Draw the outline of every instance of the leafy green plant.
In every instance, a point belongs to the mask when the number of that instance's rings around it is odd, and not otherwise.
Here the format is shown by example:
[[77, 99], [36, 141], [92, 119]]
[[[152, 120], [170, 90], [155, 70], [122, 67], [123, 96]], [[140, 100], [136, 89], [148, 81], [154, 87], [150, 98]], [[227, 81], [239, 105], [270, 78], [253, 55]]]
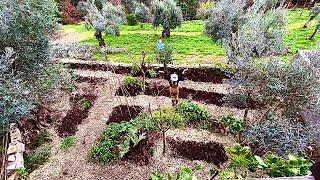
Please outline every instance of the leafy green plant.
[[[173, 175], [169, 173], [164, 174], [157, 172], [152, 172], [149, 177], [149, 180], [197, 180], [197, 178], [194, 173], [193, 169], [192, 169], [188, 167], [184, 167], [175, 175]], [[168, 178], [165, 178], [166, 177]]]
[[209, 114], [208, 110], [204, 107], [192, 102], [193, 101], [189, 100], [183, 102], [178, 105], [178, 109], [177, 109], [179, 113], [180, 114], [186, 119], [189, 121], [206, 120], [209, 118]]
[[106, 163], [112, 160], [117, 158], [121, 158], [125, 156], [125, 154], [129, 152], [130, 148], [135, 147], [141, 140], [145, 138], [144, 134], [139, 132], [142, 126], [139, 126], [138, 119], [133, 123], [129, 122], [117, 123], [113, 123], [108, 126], [104, 132], [102, 138], [101, 142], [95, 145], [91, 150], [89, 155], [91, 159], [95, 162], [99, 162]]
[[179, 113], [178, 114], [174, 108], [165, 107], [157, 111], [152, 114], [152, 120], [158, 130], [162, 132], [163, 146], [163, 154], [165, 154], [166, 148], [165, 132], [170, 129], [175, 128], [177, 128], [185, 125], [186, 121], [185, 118], [183, 118]]
[[264, 161], [265, 165], [266, 165], [267, 173], [270, 177], [284, 177], [299, 176], [303, 176], [307, 175], [310, 170], [310, 168], [312, 165], [311, 161], [302, 157], [298, 157], [291, 154], [289, 154], [287, 159], [282, 158], [274, 155], [267, 156]]
[[81, 103], [82, 109], [86, 111], [87, 110], [91, 107], [91, 105], [90, 101], [84, 98], [85, 99], [82, 99]]
[[60, 147], [65, 151], [66, 151], [75, 144], [76, 138], [72, 136], [67, 136], [69, 137], [64, 138], [62, 143]]
[[24, 154], [24, 165], [27, 172], [30, 173], [34, 170], [39, 166], [43, 164], [48, 160], [51, 155], [51, 146], [47, 144], [44, 144], [35, 150], [31, 152], [27, 153]]
[[151, 69], [147, 70], [147, 72], [150, 76], [151, 78], [155, 78], [157, 76], [157, 72], [155, 70]]
[[158, 63], [164, 64], [163, 65], [165, 70], [167, 67], [167, 65], [172, 63], [174, 59], [173, 58], [173, 48], [168, 44], [167, 43], [164, 49], [164, 50], [159, 51], [158, 49], [157, 52], [157, 56], [156, 58]]
[[131, 87], [129, 86], [134, 87], [140, 88], [142, 89], [144, 83], [143, 82], [143, 81], [135, 77], [131, 76], [126, 76], [124, 79], [124, 81], [125, 85]]
[[126, 16], [127, 22], [128, 25], [131, 26], [136, 26], [138, 23], [137, 19], [134, 14], [130, 14]]
[[231, 115], [227, 115], [229, 116], [223, 116], [218, 119], [218, 122], [223, 124], [223, 125], [227, 126], [227, 127], [230, 131], [232, 133], [236, 134], [243, 131], [245, 128], [245, 123], [242, 119], [235, 117]]
[[230, 161], [227, 168], [222, 172], [222, 179], [234, 178], [234, 179], [238, 178], [242, 178], [242, 174], [243, 172], [251, 167], [256, 165], [256, 160], [251, 151], [250, 147], [243, 147], [239, 144], [236, 144], [232, 147], [227, 147], [226, 150], [230, 158]]
[[28, 172], [26, 168], [24, 166], [23, 168], [19, 168], [17, 171], [18, 174], [20, 179], [22, 180], [27, 178], [28, 174]]

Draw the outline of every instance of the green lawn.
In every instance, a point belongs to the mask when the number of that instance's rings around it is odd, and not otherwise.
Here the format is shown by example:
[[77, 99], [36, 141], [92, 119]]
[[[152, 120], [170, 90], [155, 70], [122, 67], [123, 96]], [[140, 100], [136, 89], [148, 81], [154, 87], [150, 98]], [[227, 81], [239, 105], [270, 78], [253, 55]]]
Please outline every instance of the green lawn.
[[[187, 21], [179, 28], [172, 30], [171, 37], [166, 40], [166, 43], [170, 43], [174, 50], [174, 55], [175, 63], [180, 64], [204, 64], [202, 63], [218, 65], [226, 62], [225, 52], [221, 45], [213, 42], [211, 39], [203, 34], [205, 22], [203, 21]], [[119, 37], [109, 36], [105, 36], [105, 39], [109, 47], [124, 48], [129, 48], [134, 58], [139, 58], [139, 55], [142, 49], [147, 53], [147, 59], [151, 62], [155, 62], [155, 46], [161, 35], [161, 28], [154, 30], [150, 24], [144, 24], [143, 28], [140, 25], [134, 26], [121, 25], [121, 34]], [[291, 59], [298, 49], [313, 49], [318, 41], [320, 40], [320, 34], [319, 32], [313, 41], [306, 40], [307, 37], [311, 35], [314, 29], [315, 21], [309, 29], [302, 28], [304, 24], [308, 19], [309, 12], [305, 10], [297, 10], [287, 12], [288, 22], [287, 35], [285, 39], [285, 44], [290, 48], [290, 54], [282, 59], [288, 60]], [[93, 35], [95, 33], [91, 30], [85, 30], [83, 23], [79, 25], [66, 25], [62, 27], [63, 33], [74, 33], [82, 43], [91, 44], [97, 46], [97, 42]], [[131, 61], [126, 53], [110, 54], [109, 57], [110, 61], [130, 63]], [[95, 58], [99, 60], [103, 59], [102, 54], [96, 53]], [[301, 11], [302, 13], [300, 18]]]

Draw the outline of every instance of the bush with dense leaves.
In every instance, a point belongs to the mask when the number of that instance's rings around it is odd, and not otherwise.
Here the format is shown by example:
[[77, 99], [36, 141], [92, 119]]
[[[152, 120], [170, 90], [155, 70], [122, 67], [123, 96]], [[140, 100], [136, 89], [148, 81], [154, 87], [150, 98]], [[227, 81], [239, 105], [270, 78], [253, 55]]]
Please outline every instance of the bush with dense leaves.
[[232, 133], [236, 134], [240, 133], [244, 130], [246, 126], [245, 122], [241, 119], [233, 116], [231, 115], [226, 115], [228, 116], [223, 116], [218, 118], [217, 122], [222, 124], [223, 125]]
[[128, 25], [131, 26], [135, 26], [139, 23], [138, 22], [134, 14], [130, 14], [126, 16], [127, 22]]
[[262, 122], [259, 122], [254, 124], [243, 132], [244, 137], [247, 141], [251, 143], [260, 145], [260, 146], [269, 150], [275, 152], [284, 157], [291, 153], [298, 154], [304, 154], [304, 150], [306, 149], [309, 144], [315, 141], [315, 136], [311, 133], [312, 131], [299, 123], [294, 122], [290, 122], [290, 120], [284, 119], [282, 120], [270, 118]]
[[208, 110], [204, 107], [195, 103], [190, 100], [188, 101], [186, 101], [179, 103], [178, 107], [177, 111], [178, 109], [179, 114], [180, 114], [189, 121], [193, 121], [206, 120], [209, 118], [209, 114]]
[[78, 22], [79, 22], [80, 18], [78, 14], [77, 8], [73, 5], [71, 4], [70, 0], [65, 0], [61, 2], [61, 20], [63, 24], [74, 24]]
[[200, 0], [178, 0], [177, 4], [179, 5], [177, 6], [180, 6], [182, 11], [184, 20], [192, 20], [196, 19], [197, 9], [199, 5], [198, 1]]
[[148, 7], [143, 3], [140, 3], [136, 4], [136, 7], [134, 12], [136, 19], [140, 22], [145, 23], [149, 21], [150, 19], [150, 11]]

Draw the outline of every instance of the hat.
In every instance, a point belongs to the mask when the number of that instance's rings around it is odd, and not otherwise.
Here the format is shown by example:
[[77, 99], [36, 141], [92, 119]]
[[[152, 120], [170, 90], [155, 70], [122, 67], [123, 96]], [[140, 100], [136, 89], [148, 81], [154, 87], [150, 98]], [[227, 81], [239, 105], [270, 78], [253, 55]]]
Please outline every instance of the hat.
[[173, 81], [178, 81], [178, 75], [176, 74], [171, 74], [171, 76], [170, 80]]

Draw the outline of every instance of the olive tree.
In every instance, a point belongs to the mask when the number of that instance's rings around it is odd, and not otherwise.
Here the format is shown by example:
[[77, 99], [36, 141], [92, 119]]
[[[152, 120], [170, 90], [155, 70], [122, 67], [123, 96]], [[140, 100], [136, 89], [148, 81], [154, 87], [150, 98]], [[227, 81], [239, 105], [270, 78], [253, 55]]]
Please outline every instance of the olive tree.
[[87, 23], [93, 27], [95, 31], [94, 35], [98, 41], [101, 48], [105, 48], [106, 44], [102, 35], [103, 32], [107, 33], [106, 34], [119, 36], [120, 34], [120, 26], [122, 22], [123, 24], [123, 16], [122, 7], [120, 6], [114, 6], [112, 3], [108, 2], [103, 2], [101, 11], [98, 9], [96, 5], [92, 2], [87, 2], [86, 5], [87, 11], [86, 20], [87, 18]]
[[282, 54], [284, 51], [283, 42], [285, 27], [284, 9], [280, 7], [270, 6], [270, 2], [266, 0], [260, 0], [249, 6], [244, 2], [240, 0], [223, 0], [218, 2], [213, 10], [206, 26], [205, 33], [212, 37], [212, 39], [223, 43], [226, 49], [230, 65], [235, 66], [237, 70], [230, 83], [234, 85], [231, 91], [233, 91], [233, 98], [244, 104], [246, 108], [244, 115], [244, 119], [246, 120], [249, 108], [249, 103], [256, 91], [257, 86], [256, 86], [255, 81], [258, 77], [260, 71], [257, 71], [259, 58], [265, 58], [274, 55]]
[[17, 121], [22, 117], [28, 115], [35, 106], [43, 105], [49, 99], [53, 90], [62, 86], [60, 82], [64, 79], [60, 75], [65, 71], [50, 58], [49, 45], [49, 35], [56, 29], [57, 21], [55, 17], [57, 9], [53, 0], [2, 0], [0, 3], [0, 37], [1, 35], [0, 44], [0, 115], [1, 123], [5, 124], [11, 121]]
[[152, 12], [151, 10], [153, 17], [152, 24], [154, 27], [163, 26], [162, 37], [170, 37], [170, 29], [174, 29], [182, 24], [183, 20], [183, 16], [181, 8], [180, 8], [174, 0], [156, 0], [152, 1]]
[[137, 3], [135, 9], [134, 13], [135, 15], [135, 16], [139, 22], [145, 23], [149, 21], [150, 17], [150, 11], [148, 7], [143, 3]]
[[317, 3], [312, 9], [310, 13], [310, 17], [309, 19], [304, 26], [304, 28], [308, 28], [313, 20], [318, 19], [317, 22], [315, 29], [312, 34], [308, 39], [311, 40], [314, 38], [320, 28], [320, 15], [319, 17], [320, 11], [320, 3]]

